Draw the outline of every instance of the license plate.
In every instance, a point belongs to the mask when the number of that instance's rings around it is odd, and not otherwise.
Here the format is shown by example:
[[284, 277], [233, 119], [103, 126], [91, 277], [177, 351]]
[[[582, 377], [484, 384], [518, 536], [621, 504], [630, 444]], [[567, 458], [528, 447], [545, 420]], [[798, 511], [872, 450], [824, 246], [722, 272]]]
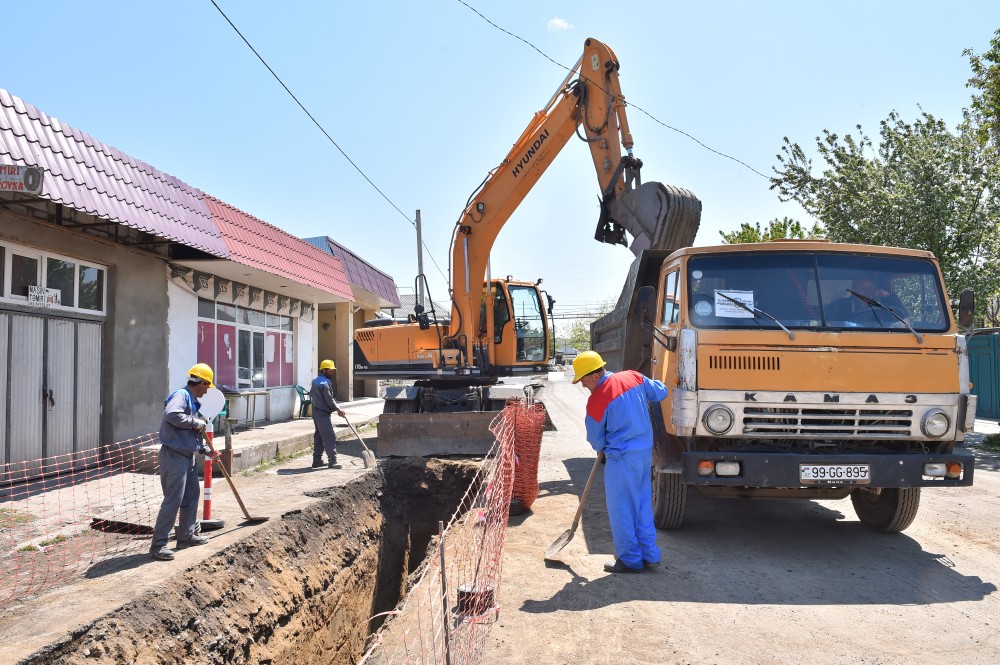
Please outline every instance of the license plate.
[[802, 484], [824, 484], [837, 485], [868, 484], [871, 480], [869, 464], [846, 464], [838, 465], [816, 464], [800, 464], [800, 480]]

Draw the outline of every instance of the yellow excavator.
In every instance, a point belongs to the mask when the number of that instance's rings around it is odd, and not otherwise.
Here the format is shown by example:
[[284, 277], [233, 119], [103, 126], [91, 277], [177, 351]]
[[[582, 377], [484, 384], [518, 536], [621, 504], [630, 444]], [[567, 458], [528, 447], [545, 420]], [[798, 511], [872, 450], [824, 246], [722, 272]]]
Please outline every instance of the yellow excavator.
[[507, 399], [531, 391], [531, 383], [503, 383], [502, 378], [544, 373], [549, 360], [551, 299], [546, 303], [538, 282], [486, 278], [490, 253], [497, 236], [517, 207], [574, 134], [589, 145], [599, 184], [600, 214], [594, 239], [604, 243], [628, 245], [637, 256], [649, 248], [683, 247], [692, 243], [698, 222], [676, 224], [677, 199], [693, 200], [691, 193], [640, 179], [641, 160], [635, 157], [619, 80], [619, 62], [612, 49], [595, 39], [586, 39], [582, 56], [543, 109], [537, 112], [509, 152], [470, 197], [452, 232], [450, 271], [450, 316], [417, 306], [407, 320], [375, 319], [355, 332], [353, 356], [355, 378], [396, 380], [407, 384], [387, 387], [384, 412], [379, 422], [379, 455], [477, 454], [490, 444], [488, 424]]

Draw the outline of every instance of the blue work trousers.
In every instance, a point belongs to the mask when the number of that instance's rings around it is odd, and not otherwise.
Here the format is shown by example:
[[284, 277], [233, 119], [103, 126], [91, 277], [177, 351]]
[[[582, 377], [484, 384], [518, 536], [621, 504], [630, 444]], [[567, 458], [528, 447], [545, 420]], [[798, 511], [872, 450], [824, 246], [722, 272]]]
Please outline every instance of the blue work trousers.
[[312, 416], [315, 428], [313, 440], [314, 445], [313, 452], [313, 463], [320, 463], [325, 449], [329, 463], [335, 463], [337, 456], [336, 437], [331, 417], [333, 413], [315, 408], [314, 401]]
[[177, 539], [181, 542], [188, 540], [194, 535], [197, 519], [197, 509], [201, 493], [197, 471], [195, 455], [186, 455], [175, 451], [162, 444], [159, 453], [159, 469], [163, 500], [154, 527], [151, 548], [154, 552], [167, 545], [169, 533], [179, 512]]
[[604, 474], [607, 506], [616, 556], [626, 565], [632, 568], [641, 569], [645, 563], [659, 563], [661, 554], [656, 542], [656, 531], [653, 520], [651, 496], [651, 473], [652, 449], [622, 452], [605, 450], [606, 462]]

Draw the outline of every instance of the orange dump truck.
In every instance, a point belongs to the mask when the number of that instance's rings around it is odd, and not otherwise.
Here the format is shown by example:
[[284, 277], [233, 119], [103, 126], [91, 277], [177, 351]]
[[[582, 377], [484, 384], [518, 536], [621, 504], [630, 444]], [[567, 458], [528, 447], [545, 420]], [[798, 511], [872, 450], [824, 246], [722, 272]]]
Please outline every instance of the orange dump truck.
[[[928, 251], [810, 241], [806, 240], [679, 249], [666, 256], [649, 255], [627, 306], [630, 331], [610, 340], [605, 324], [603, 346], [618, 348], [617, 362], [665, 382], [673, 393], [653, 415], [656, 444], [654, 455], [653, 502], [657, 527], [669, 529], [682, 525], [689, 486], [710, 497], [841, 499], [849, 496], [862, 524], [889, 533], [907, 528], [918, 512], [921, 487], [964, 487], [973, 484], [974, 455], [954, 445], [973, 429], [977, 401], [970, 388], [965, 331], [972, 325], [973, 292], [962, 293], [957, 326], [936, 260]], [[591, 327], [595, 350], [602, 351], [601, 321]]]

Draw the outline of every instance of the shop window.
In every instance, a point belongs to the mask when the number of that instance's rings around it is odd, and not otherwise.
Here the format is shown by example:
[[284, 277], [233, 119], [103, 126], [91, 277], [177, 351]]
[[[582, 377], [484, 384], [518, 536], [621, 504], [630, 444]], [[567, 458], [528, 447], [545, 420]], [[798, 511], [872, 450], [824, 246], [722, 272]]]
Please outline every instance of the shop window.
[[79, 296], [78, 308], [96, 311], [104, 311], [104, 293], [105, 273], [104, 269], [84, 265], [80, 265], [78, 286]]
[[29, 287], [40, 285], [39, 278], [39, 258], [13, 253], [11, 257], [11, 277], [10, 296], [27, 299], [29, 293]]
[[215, 318], [215, 313], [216, 309], [214, 301], [201, 298], [198, 298], [198, 318], [204, 318], [211, 319]]
[[216, 303], [216, 318], [221, 321], [234, 322], [236, 321], [237, 308], [233, 305], [229, 305], [222, 303]]
[[53, 258], [46, 258], [46, 286], [48, 294], [56, 296], [57, 303], [65, 307], [75, 307], [74, 293], [75, 289], [74, 278], [76, 270], [75, 264], [69, 261]]
[[27, 301], [29, 305], [48, 308], [104, 313], [106, 306], [106, 268], [93, 265], [83, 265], [74, 259], [30, 250], [10, 244], [0, 244], [0, 299]]

